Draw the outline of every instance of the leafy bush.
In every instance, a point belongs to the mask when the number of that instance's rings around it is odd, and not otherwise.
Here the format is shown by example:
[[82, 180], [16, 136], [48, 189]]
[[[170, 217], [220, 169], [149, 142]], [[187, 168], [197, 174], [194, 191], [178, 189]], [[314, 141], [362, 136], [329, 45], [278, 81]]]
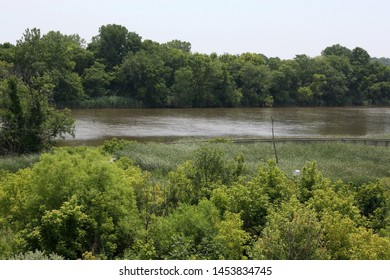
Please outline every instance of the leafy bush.
[[122, 150], [130, 144], [131, 142], [127, 140], [114, 138], [113, 139], [104, 141], [103, 145], [101, 147], [102, 150], [108, 153], [113, 154], [120, 150]]
[[326, 259], [327, 255], [324, 253], [324, 249], [321, 245], [323, 234], [320, 221], [316, 218], [316, 212], [300, 203], [296, 198], [292, 198], [290, 201], [282, 203], [280, 209], [272, 210], [267, 218], [268, 222], [262, 233], [262, 237], [256, 242], [255, 249], [255, 257], [262, 259], [291, 260]]
[[155, 245], [157, 255], [163, 259], [240, 259], [244, 258], [245, 245], [249, 238], [249, 234], [242, 229], [242, 222], [238, 214], [233, 214], [227, 211], [221, 220], [218, 209], [209, 201], [204, 199], [197, 205], [180, 205], [176, 210], [166, 217], [160, 217], [152, 230], [152, 239]]
[[20, 237], [22, 250], [41, 250], [57, 253], [67, 258], [81, 258], [83, 253], [88, 251], [102, 258], [111, 257], [120, 253], [135, 240], [138, 229], [140, 225], [134, 192], [134, 188], [145, 179], [139, 169], [131, 165], [123, 170], [123, 163], [116, 163], [110, 162], [110, 158], [101, 154], [98, 150], [85, 148], [57, 149], [51, 153], [42, 155], [40, 161], [34, 165], [32, 169], [21, 170], [15, 174], [8, 174], [1, 184], [0, 193], [1, 216], [8, 220], [14, 220], [13, 227]]

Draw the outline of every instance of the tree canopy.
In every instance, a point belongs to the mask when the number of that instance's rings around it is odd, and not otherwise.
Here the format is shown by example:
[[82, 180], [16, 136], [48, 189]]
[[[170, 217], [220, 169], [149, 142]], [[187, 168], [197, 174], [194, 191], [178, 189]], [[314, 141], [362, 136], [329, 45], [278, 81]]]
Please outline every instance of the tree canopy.
[[28, 85], [14, 76], [7, 78], [0, 82], [0, 155], [9, 154], [14, 154], [37, 153], [50, 146], [55, 139], [66, 134], [74, 135], [74, 121], [70, 116], [70, 110], [65, 110], [59, 111], [49, 104], [52, 94], [53, 85], [49, 76], [45, 75], [31, 80], [32, 85]]
[[88, 44], [77, 35], [64, 35], [59, 32], [52, 31], [42, 35], [39, 29], [27, 29], [20, 40], [14, 45], [6, 43], [0, 45], [0, 80], [8, 73], [15, 74], [28, 84], [34, 77], [48, 75], [53, 80], [53, 100], [57, 106], [82, 106], [83, 101], [108, 98], [114, 96], [128, 99], [138, 106], [151, 107], [203, 107], [256, 106], [333, 106], [356, 105], [390, 105], [390, 69], [386, 58], [371, 58], [367, 51], [359, 47], [351, 49], [338, 44], [326, 47], [318, 57], [298, 55], [291, 59], [268, 58], [260, 53], [226, 54], [200, 54], [191, 52], [191, 43], [175, 39], [165, 43], [158, 43], [148, 39], [143, 40], [141, 36], [123, 26], [115, 24], [108, 24], [100, 27], [97, 34]]

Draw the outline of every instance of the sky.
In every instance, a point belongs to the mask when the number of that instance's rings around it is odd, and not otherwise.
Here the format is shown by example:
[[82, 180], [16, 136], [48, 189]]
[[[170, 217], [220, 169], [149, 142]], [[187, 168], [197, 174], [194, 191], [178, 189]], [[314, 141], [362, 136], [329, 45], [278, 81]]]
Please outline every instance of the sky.
[[0, 43], [9, 42], [15, 45], [27, 28], [39, 28], [43, 34], [52, 31], [59, 31], [64, 34], [78, 34], [88, 42], [98, 34], [100, 25], [117, 24], [125, 26], [129, 31], [135, 32], [143, 38], [163, 43], [176, 39], [192, 43], [192, 52], [224, 54], [222, 53], [239, 54], [247, 52], [262, 53], [268, 57], [293, 58], [298, 54], [304, 54], [314, 57], [320, 55], [322, 50], [331, 45], [340, 44], [351, 49], [358, 47], [365, 49], [373, 57], [390, 57], [390, 0], [290, 0], [126, 0], [113, 0], [107, 1], [91, 0], [0, 0]]

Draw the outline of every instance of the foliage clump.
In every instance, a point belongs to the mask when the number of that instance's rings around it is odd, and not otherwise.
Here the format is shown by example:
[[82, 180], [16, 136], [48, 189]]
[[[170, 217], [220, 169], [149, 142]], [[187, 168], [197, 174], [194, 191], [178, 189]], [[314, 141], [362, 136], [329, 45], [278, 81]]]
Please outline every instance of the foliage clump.
[[56, 138], [67, 134], [74, 135], [74, 120], [70, 118], [70, 111], [67, 110], [59, 111], [49, 104], [49, 99], [53, 86], [47, 76], [39, 78], [33, 80], [33, 85], [29, 86], [13, 75], [7, 79], [0, 82], [0, 155], [11, 154], [21, 154], [36, 153], [51, 146]]
[[68, 259], [74, 259], [81, 258], [83, 253], [87, 251], [103, 258], [111, 258], [121, 252], [128, 246], [134, 242], [140, 224], [134, 192], [134, 187], [142, 183], [144, 179], [141, 170], [131, 165], [124, 167], [117, 163], [110, 162], [110, 157], [102, 155], [98, 150], [83, 148], [75, 149], [55, 149], [50, 153], [42, 155], [40, 161], [31, 168], [21, 170], [14, 174], [7, 174], [1, 179], [0, 197], [2, 229], [6, 221], [14, 221], [10, 229], [15, 236], [16, 247], [23, 251], [29, 251], [40, 250], [48, 252], [54, 252]]

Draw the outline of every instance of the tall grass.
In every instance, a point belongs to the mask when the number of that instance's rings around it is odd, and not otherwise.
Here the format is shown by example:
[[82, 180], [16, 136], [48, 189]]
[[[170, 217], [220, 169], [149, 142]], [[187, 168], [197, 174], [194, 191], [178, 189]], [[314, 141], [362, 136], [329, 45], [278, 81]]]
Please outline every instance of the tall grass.
[[38, 161], [39, 157], [39, 155], [35, 154], [29, 154], [31, 155], [11, 156], [0, 157], [0, 169], [6, 170], [11, 172], [15, 172], [21, 169], [29, 167], [32, 167], [34, 163]]
[[195, 150], [200, 147], [200, 143], [188, 143], [170, 144], [166, 144], [151, 142], [146, 143], [136, 142], [129, 142], [129, 144], [123, 149], [116, 152], [117, 157], [125, 156], [131, 158], [135, 164], [139, 165], [142, 169], [157, 173], [165, 174], [174, 169], [180, 164], [191, 158]]
[[[379, 178], [390, 177], [390, 148], [369, 146], [358, 144], [332, 143], [278, 143], [277, 148], [279, 160], [279, 167], [288, 175], [292, 175], [294, 170], [300, 170], [306, 163], [316, 161], [319, 168], [323, 175], [333, 180], [341, 179], [345, 182], [357, 184], [373, 181]], [[178, 164], [193, 158], [194, 152], [206, 143], [197, 142], [172, 144], [154, 143], [144, 143], [132, 142], [122, 149], [116, 152], [117, 156], [126, 156], [132, 158], [138, 166], [153, 173], [164, 174], [176, 168]], [[237, 155], [244, 155], [248, 175], [253, 174], [259, 166], [274, 158], [274, 151], [271, 143], [255, 143], [237, 144], [229, 143], [215, 143], [225, 154], [227, 158], [232, 159]]]
[[[333, 180], [340, 179], [348, 183], [359, 184], [374, 181], [380, 178], [390, 177], [390, 147], [378, 147], [359, 144], [333, 143], [277, 143], [277, 148], [279, 160], [279, 167], [288, 175], [292, 175], [294, 170], [301, 169], [306, 163], [316, 161], [319, 168], [323, 175]], [[189, 142], [179, 142], [172, 144], [149, 142], [144, 143], [140, 142], [130, 141], [116, 149], [113, 153], [118, 157], [127, 156], [143, 169], [149, 171], [155, 176], [160, 178], [175, 169], [178, 165], [194, 158], [195, 151], [203, 145], [209, 145], [210, 143], [193, 141]], [[259, 166], [274, 158], [272, 143], [245, 143], [237, 144], [227, 141], [220, 141], [212, 143], [224, 152], [226, 159], [231, 160], [237, 155], [244, 155], [247, 175], [254, 174]], [[0, 169], [16, 172], [18, 169], [30, 167], [39, 159], [39, 155], [24, 155], [26, 156], [0, 157]]]
[[318, 163], [318, 167], [325, 176], [334, 180], [341, 179], [344, 181], [358, 184], [377, 180], [375, 179], [390, 176], [390, 148], [382, 147], [368, 146], [360, 144], [327, 143], [303, 144], [291, 143], [279, 145], [279, 158], [281, 168], [286, 172], [290, 172], [295, 169], [300, 169], [306, 162], [315, 161]]
[[138, 108], [142, 107], [142, 102], [129, 98], [117, 96], [102, 96], [104, 97], [95, 98], [91, 99], [79, 100], [62, 104], [61, 103], [60, 107], [64, 107], [82, 109], [89, 109], [96, 108], [94, 109], [107, 108]]

